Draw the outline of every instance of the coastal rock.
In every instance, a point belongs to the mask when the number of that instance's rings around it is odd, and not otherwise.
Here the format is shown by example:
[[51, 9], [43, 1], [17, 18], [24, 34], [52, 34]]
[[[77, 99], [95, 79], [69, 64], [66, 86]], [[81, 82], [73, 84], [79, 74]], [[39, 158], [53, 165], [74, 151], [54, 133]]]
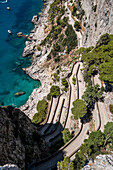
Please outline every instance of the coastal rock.
[[19, 91], [21, 92], [17, 92], [13, 95], [16, 97], [18, 97], [25, 94], [27, 92], [23, 92]]
[[22, 32], [18, 32], [17, 35], [18, 37], [22, 37], [23, 35], [23, 33]]
[[37, 57], [41, 56], [42, 52], [37, 50], [36, 51], [33, 56], [34, 58]]
[[34, 42], [27, 41], [27, 44], [25, 48], [24, 47], [23, 57], [25, 57], [29, 55], [32, 55], [34, 53], [36, 45], [36, 43]]
[[2, 166], [6, 164], [15, 164], [20, 168], [23, 170], [27, 169], [26, 168], [26, 165], [36, 160], [38, 161], [47, 156], [47, 149], [45, 143], [45, 142], [37, 129], [36, 126], [34, 126], [29, 118], [22, 112], [18, 109], [8, 106], [9, 107], [0, 108], [0, 165]]
[[36, 24], [36, 23], [38, 20], [38, 16], [36, 14], [34, 17], [33, 15], [32, 22], [32, 23]]

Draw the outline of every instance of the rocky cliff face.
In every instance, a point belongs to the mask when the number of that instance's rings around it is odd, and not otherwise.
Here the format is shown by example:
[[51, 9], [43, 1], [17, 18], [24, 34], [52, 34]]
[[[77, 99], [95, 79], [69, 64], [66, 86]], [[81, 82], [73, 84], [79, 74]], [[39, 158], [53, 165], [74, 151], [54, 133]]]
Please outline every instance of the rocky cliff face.
[[108, 170], [113, 169], [113, 155], [100, 155], [98, 156], [97, 156], [95, 160], [93, 161], [95, 162], [90, 161], [88, 165], [81, 169], [84, 170]]
[[100, 37], [102, 35], [106, 33], [113, 34], [113, 0], [81, 0], [82, 6], [85, 12], [85, 16], [83, 18], [82, 23], [85, 27], [85, 32], [83, 34], [83, 46], [86, 47], [91, 46], [95, 46], [96, 43]]
[[45, 143], [37, 129], [31, 122], [29, 118], [22, 112], [18, 109], [13, 108], [13, 107], [10, 106], [6, 108], [0, 108], [0, 165], [3, 165], [9, 163], [18, 165], [19, 168], [24, 169], [25, 169], [26, 164], [30, 163], [34, 160], [39, 160], [45, 156], [47, 156], [45, 151], [47, 150], [45, 144]]

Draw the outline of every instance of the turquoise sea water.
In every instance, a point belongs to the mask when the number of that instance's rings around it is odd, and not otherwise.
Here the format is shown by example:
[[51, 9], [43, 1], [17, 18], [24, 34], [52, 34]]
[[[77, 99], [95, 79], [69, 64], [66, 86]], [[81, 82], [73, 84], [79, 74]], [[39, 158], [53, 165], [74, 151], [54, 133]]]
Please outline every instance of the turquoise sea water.
[[[40, 81], [36, 81], [31, 79], [28, 75], [27, 76], [21, 68], [26, 67], [30, 65], [32, 61], [30, 57], [24, 58], [22, 57], [22, 53], [25, 46], [25, 40], [22, 38], [17, 37], [17, 33], [21, 31], [25, 34], [27, 34], [33, 29], [33, 25], [31, 22], [32, 17], [41, 11], [43, 3], [42, 0], [8, 0], [7, 3], [2, 3], [5, 1], [1, 0], [0, 1], [0, 104], [5, 105], [9, 105], [13, 104], [17, 106], [18, 107], [26, 103], [27, 100], [29, 96], [32, 92], [34, 88], [36, 88], [40, 86]], [[19, 91], [24, 91], [27, 93], [23, 95], [18, 97], [13, 96], [15, 95], [13, 94]], [[8, 34], [8, 30], [11, 30], [13, 34], [11, 35]], [[11, 8], [11, 10], [7, 10], [7, 6]]]

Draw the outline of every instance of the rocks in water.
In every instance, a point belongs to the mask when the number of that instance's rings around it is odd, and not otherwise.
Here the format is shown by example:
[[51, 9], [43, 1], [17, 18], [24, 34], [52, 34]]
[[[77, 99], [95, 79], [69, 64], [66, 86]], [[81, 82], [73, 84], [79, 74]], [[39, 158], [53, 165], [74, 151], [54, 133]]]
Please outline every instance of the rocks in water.
[[34, 43], [29, 41], [26, 41], [26, 47], [24, 48], [23, 57], [25, 57], [33, 54], [34, 52], [34, 50], [36, 46], [35, 41]]
[[36, 14], [34, 17], [33, 15], [32, 22], [32, 23], [36, 24], [36, 23], [38, 20], [38, 16]]
[[18, 32], [17, 35], [19, 37], [28, 38], [28, 35], [23, 34], [22, 32]]
[[13, 95], [16, 97], [18, 97], [25, 94], [27, 92], [21, 91], [19, 92], [17, 92]]
[[11, 8], [9, 7], [7, 7], [7, 10], [11, 10]]
[[[36, 127], [37, 126], [34, 126], [29, 118], [22, 112], [18, 109], [12, 107], [12, 106], [8, 106], [5, 108], [0, 108], [0, 165], [2, 166], [6, 164], [14, 164], [16, 165], [23, 170], [25, 170], [27, 165], [33, 161], [37, 160], [38, 161], [45, 157], [47, 157], [47, 149], [45, 143], [45, 142]], [[15, 170], [17, 169], [12, 169]]]
[[18, 37], [22, 37], [23, 35], [23, 33], [22, 32], [18, 32], [17, 35]]

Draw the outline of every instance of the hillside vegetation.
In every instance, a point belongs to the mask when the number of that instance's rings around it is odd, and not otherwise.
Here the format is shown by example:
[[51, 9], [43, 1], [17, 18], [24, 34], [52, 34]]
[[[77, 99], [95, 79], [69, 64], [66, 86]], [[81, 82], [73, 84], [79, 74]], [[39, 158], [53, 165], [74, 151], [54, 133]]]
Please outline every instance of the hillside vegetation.
[[113, 35], [105, 34], [106, 35], [102, 35], [97, 43], [95, 49], [94, 47], [84, 48], [83, 47], [78, 50], [77, 53], [77, 54], [82, 55], [81, 59], [84, 63], [85, 69], [84, 68], [85, 72], [87, 70], [88, 75], [87, 76], [95, 75], [98, 71], [100, 76], [99, 78], [106, 83], [113, 85]]

